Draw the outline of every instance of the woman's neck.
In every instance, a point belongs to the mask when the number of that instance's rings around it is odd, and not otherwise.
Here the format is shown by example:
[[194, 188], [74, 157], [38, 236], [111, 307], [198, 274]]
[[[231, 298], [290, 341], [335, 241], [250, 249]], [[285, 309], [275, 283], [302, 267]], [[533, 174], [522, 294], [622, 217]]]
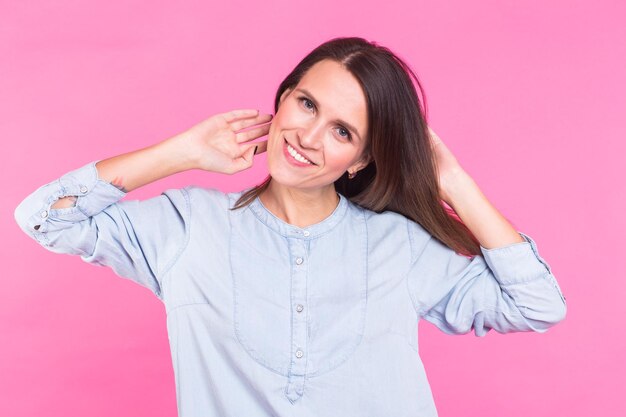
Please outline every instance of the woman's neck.
[[323, 188], [308, 190], [290, 188], [277, 183], [276, 181], [270, 181], [268, 187], [259, 197], [264, 206], [273, 214], [277, 217], [286, 222], [297, 227], [304, 228], [320, 222], [332, 214], [339, 202], [339, 197], [336, 192], [333, 184]]

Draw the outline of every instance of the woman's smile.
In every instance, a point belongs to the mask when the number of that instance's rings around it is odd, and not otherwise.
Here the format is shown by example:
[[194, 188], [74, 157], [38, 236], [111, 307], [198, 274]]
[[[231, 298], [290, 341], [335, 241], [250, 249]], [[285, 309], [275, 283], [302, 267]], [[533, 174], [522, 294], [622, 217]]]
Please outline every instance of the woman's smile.
[[305, 156], [299, 152], [293, 147], [285, 140], [283, 147], [283, 153], [286, 157], [287, 161], [296, 166], [303, 167], [316, 165]]

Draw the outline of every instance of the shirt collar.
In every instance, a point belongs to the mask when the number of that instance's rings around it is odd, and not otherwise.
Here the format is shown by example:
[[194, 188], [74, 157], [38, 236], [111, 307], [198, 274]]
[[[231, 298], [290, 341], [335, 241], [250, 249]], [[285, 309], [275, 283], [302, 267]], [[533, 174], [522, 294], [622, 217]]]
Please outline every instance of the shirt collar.
[[331, 214], [323, 220], [317, 223], [304, 228], [297, 227], [286, 222], [276, 216], [265, 207], [258, 196], [248, 205], [250, 209], [258, 219], [271, 229], [285, 237], [289, 237], [307, 239], [315, 238], [331, 230], [342, 220], [346, 213], [348, 208], [348, 200], [342, 195], [338, 193], [339, 201], [337, 206]]

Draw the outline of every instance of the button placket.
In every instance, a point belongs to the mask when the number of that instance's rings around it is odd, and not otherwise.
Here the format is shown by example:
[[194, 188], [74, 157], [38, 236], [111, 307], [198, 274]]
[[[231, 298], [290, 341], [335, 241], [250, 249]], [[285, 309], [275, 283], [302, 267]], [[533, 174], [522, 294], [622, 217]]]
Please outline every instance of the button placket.
[[307, 333], [306, 314], [302, 314], [306, 298], [307, 279], [306, 250], [306, 241], [296, 238], [290, 238], [289, 243], [290, 253], [293, 260], [291, 276], [291, 298], [293, 307], [291, 316], [292, 326], [292, 357], [288, 380], [285, 393], [292, 403], [302, 396], [304, 387], [304, 379], [306, 371], [307, 355], [306, 345]]

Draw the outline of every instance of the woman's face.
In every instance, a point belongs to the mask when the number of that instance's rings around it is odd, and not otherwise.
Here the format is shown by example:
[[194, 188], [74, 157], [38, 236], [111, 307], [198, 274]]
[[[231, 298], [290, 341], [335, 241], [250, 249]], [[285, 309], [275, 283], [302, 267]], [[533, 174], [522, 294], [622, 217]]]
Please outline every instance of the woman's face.
[[303, 77], [298, 85], [282, 94], [279, 108], [273, 119], [268, 136], [268, 146], [267, 150], [269, 171], [272, 179], [286, 186], [307, 189], [317, 189], [330, 186], [348, 170], [353, 172], [367, 166], [367, 159], [362, 157], [367, 135], [367, 115], [366, 100], [360, 85], [354, 76], [335, 61], [323, 60], [314, 65]]

